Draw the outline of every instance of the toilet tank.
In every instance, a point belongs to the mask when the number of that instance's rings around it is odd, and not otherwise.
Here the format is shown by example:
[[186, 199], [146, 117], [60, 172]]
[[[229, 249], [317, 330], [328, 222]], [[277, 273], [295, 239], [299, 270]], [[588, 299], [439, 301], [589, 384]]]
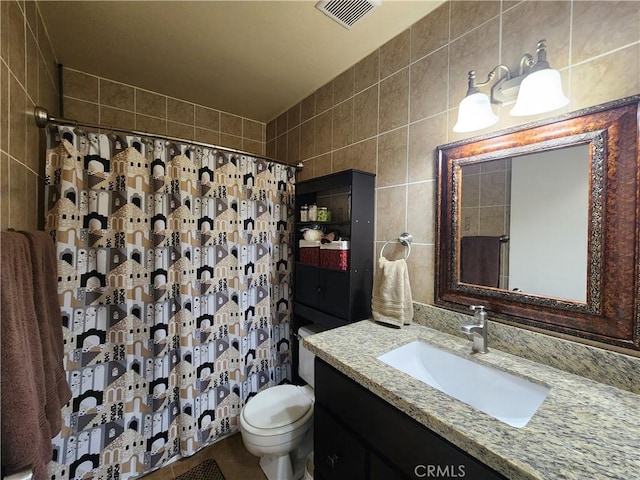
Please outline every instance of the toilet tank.
[[312, 325], [307, 325], [298, 329], [298, 334], [301, 338], [299, 342], [298, 369], [299, 376], [313, 388], [314, 388], [314, 361], [315, 355], [303, 346], [302, 338], [315, 334], [328, 329], [328, 327], [316, 324], [310, 324]]

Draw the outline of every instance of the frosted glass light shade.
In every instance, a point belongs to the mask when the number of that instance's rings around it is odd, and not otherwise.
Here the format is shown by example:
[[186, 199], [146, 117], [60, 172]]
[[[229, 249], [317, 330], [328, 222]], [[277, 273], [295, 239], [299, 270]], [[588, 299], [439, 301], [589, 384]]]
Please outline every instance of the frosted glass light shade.
[[547, 112], [561, 108], [565, 106], [569, 103], [569, 99], [563, 94], [560, 73], [556, 70], [548, 68], [536, 71], [530, 74], [522, 81], [516, 103], [509, 113], [515, 116], [533, 115]]
[[482, 129], [488, 127], [497, 123], [499, 119], [492, 111], [490, 101], [487, 95], [479, 92], [467, 96], [460, 102], [457, 122], [453, 128], [453, 132], [464, 133]]

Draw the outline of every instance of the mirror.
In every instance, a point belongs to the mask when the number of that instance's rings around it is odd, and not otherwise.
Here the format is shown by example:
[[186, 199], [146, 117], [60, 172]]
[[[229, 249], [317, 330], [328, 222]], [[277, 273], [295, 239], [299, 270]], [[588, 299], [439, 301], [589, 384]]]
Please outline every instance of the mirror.
[[639, 298], [640, 268], [638, 264], [640, 235], [638, 217], [639, 158], [638, 149], [638, 95], [551, 119], [438, 147], [438, 200], [435, 304], [467, 313], [469, 304], [484, 303], [494, 316], [509, 321], [637, 350], [640, 346]]

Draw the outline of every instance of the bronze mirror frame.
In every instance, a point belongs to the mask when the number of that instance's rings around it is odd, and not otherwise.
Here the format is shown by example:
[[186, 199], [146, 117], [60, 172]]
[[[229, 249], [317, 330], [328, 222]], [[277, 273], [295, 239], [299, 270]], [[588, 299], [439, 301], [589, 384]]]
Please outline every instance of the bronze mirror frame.
[[[492, 319], [560, 333], [631, 350], [640, 350], [640, 155], [639, 150], [640, 94], [622, 99], [544, 120], [452, 143], [438, 147], [435, 284], [435, 305], [469, 314], [469, 304], [484, 304]], [[484, 161], [573, 146], [588, 143], [590, 155], [589, 217], [587, 283], [586, 302], [579, 302], [463, 283], [459, 282], [459, 219], [462, 166]]]

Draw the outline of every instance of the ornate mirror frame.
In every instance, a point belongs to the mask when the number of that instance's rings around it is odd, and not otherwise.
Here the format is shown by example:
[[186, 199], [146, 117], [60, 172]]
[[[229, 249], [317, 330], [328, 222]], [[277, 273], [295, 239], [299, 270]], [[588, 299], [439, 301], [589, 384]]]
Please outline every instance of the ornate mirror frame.
[[[561, 333], [632, 350], [640, 350], [640, 162], [639, 143], [640, 95], [623, 99], [545, 120], [437, 147], [438, 165], [438, 192], [437, 209], [435, 305], [467, 313], [470, 304], [484, 304], [493, 319]], [[579, 302], [463, 283], [459, 281], [461, 167], [484, 161], [579, 145], [589, 144], [590, 162], [588, 257], [586, 302]]]

